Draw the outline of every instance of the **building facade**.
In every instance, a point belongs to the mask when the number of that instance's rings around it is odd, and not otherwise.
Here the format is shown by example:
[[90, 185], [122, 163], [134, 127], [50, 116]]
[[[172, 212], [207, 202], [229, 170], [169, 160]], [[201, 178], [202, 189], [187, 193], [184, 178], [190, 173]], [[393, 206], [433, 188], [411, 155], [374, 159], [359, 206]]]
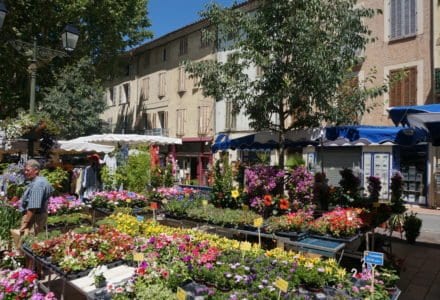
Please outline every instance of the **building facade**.
[[176, 179], [186, 183], [201, 184], [207, 184], [207, 171], [212, 159], [210, 147], [214, 134], [214, 119], [213, 100], [204, 96], [200, 87], [195, 79], [190, 79], [183, 66], [184, 60], [194, 60], [215, 59], [214, 45], [207, 43], [203, 33], [207, 25], [206, 21], [199, 21], [143, 45], [128, 52], [123, 58], [123, 73], [108, 83], [107, 92], [107, 100], [109, 107], [101, 117], [108, 123], [110, 132], [171, 136], [181, 138], [183, 144], [160, 149], [163, 163], [167, 154], [171, 154], [177, 161]]

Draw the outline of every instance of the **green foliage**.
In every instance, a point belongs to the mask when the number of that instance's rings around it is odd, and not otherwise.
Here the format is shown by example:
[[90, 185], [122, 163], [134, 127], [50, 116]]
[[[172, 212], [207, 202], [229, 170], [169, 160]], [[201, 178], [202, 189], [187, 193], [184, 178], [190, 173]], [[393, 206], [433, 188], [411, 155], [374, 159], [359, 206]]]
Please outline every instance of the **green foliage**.
[[405, 236], [408, 242], [410, 243], [414, 243], [416, 239], [420, 234], [420, 232], [422, 225], [422, 220], [416, 216], [418, 214], [411, 211], [409, 214], [405, 214], [403, 224], [403, 228], [405, 231]]
[[40, 175], [45, 177], [56, 191], [60, 192], [61, 191], [63, 187], [63, 183], [67, 180], [68, 180], [68, 172], [59, 167], [57, 167], [53, 170], [45, 169], [40, 170]]
[[2, 202], [0, 202], [0, 240], [5, 241], [9, 241], [11, 237], [10, 232], [11, 228], [12, 229], [18, 228], [20, 223], [21, 217], [21, 213], [17, 210], [14, 208], [9, 206]]
[[[147, 15], [147, 6], [148, 0], [129, 0], [125, 1], [113, 0], [98, 1], [92, 0], [74, 0], [70, 1], [58, 0], [48, 1], [16, 0], [12, 1], [6, 1], [9, 12], [3, 25], [0, 37], [0, 64], [2, 68], [0, 75], [0, 119], [15, 115], [19, 107], [29, 109], [29, 76], [27, 68], [29, 56], [19, 54], [8, 42], [18, 39], [31, 43], [35, 36], [39, 46], [55, 49], [60, 49], [60, 36], [66, 23], [71, 23], [78, 27], [80, 34], [79, 40], [76, 48], [68, 58], [55, 58], [49, 63], [40, 63], [37, 72], [37, 85], [44, 87], [52, 87], [54, 83], [53, 74], [59, 74], [66, 64], [73, 64], [82, 57], [90, 57], [97, 67], [96, 73], [101, 74], [103, 78], [107, 78], [109, 71], [118, 67], [116, 59], [120, 53], [131, 47], [152, 36], [148, 28], [150, 24]], [[36, 92], [37, 107], [44, 94]]]
[[125, 189], [135, 192], [140, 193], [145, 192], [150, 181], [150, 157], [149, 153], [145, 152], [140, 152], [135, 155], [130, 155], [125, 166], [118, 168], [117, 172], [125, 176], [121, 178]]
[[[259, 1], [260, 6], [256, 12], [251, 14], [238, 10], [224, 9], [214, 3], [209, 5], [202, 14], [218, 29], [219, 49], [241, 49], [231, 54], [227, 62], [215, 61], [186, 62], [186, 68], [191, 75], [199, 78], [205, 94], [213, 97], [218, 100], [231, 99], [236, 113], [242, 109], [250, 119], [250, 126], [256, 130], [268, 129], [281, 134], [281, 143], [280, 166], [284, 167], [283, 154], [284, 133], [292, 129], [310, 127], [319, 127], [323, 122], [336, 123], [354, 123], [353, 114], [347, 114], [347, 111], [353, 112], [356, 117], [368, 111], [367, 100], [378, 95], [386, 90], [387, 86], [368, 88], [352, 85], [353, 91], [348, 94], [340, 88], [347, 84], [353, 66], [357, 66], [362, 60], [358, 55], [358, 49], [364, 49], [368, 42], [372, 41], [370, 30], [365, 26], [365, 19], [373, 17], [378, 11], [355, 5], [357, 1], [349, 0], [326, 1], [322, 0], [298, 0], [294, 1]], [[248, 68], [255, 66], [259, 68], [261, 75], [256, 79], [249, 76]], [[233, 41], [227, 39], [231, 36], [236, 36]], [[291, 116], [296, 116], [292, 121]]]
[[214, 167], [214, 183], [212, 188], [212, 192], [211, 203], [218, 207], [231, 208], [237, 208], [239, 203], [231, 197], [231, 192], [233, 189], [233, 183], [232, 170], [226, 159], [222, 158], [217, 160]]
[[105, 110], [106, 106], [103, 89], [99, 80], [95, 75], [95, 69], [90, 59], [84, 58], [73, 65], [67, 66], [62, 72], [55, 76], [55, 85], [44, 89], [45, 98], [41, 101], [40, 109], [48, 113], [51, 119], [55, 120], [59, 128], [59, 136], [64, 139], [70, 139], [76, 137], [100, 132], [101, 126], [100, 114]]
[[299, 166], [304, 166], [305, 164], [305, 162], [301, 154], [297, 153], [292, 154], [294, 155], [289, 155], [288, 157], [285, 165], [288, 167], [293, 169]]

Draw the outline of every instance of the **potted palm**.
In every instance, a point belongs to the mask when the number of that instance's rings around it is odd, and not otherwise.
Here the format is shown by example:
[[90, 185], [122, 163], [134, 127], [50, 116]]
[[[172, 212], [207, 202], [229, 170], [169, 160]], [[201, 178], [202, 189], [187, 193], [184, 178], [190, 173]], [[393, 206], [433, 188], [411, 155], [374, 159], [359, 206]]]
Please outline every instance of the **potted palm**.
[[415, 243], [415, 241], [420, 234], [420, 230], [422, 226], [422, 220], [416, 216], [418, 214], [411, 211], [409, 214], [405, 214], [404, 218], [403, 227], [404, 231], [405, 229], [405, 236], [408, 243], [413, 244]]

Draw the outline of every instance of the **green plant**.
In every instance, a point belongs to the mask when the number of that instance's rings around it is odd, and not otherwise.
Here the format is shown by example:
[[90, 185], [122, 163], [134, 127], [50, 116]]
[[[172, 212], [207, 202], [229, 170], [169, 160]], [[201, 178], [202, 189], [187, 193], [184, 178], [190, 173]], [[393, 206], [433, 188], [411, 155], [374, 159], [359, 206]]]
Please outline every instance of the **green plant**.
[[377, 279], [378, 280], [382, 281], [384, 286], [387, 288], [391, 288], [395, 287], [396, 284], [400, 278], [398, 274], [397, 275], [397, 270], [389, 268], [382, 267], [378, 270]]
[[301, 154], [297, 153], [292, 154], [294, 155], [289, 155], [286, 161], [285, 165], [290, 168], [295, 168], [299, 166], [304, 166], [305, 164], [305, 162]]
[[389, 229], [391, 235], [393, 231], [399, 231], [401, 232], [403, 228], [405, 218], [404, 214], [398, 213], [394, 213], [396, 214], [392, 214], [388, 220], [388, 227]]
[[125, 188], [131, 191], [140, 193], [145, 191], [150, 182], [150, 153], [141, 150], [138, 154], [129, 156], [126, 165], [118, 169], [119, 173], [124, 177], [121, 177]]
[[62, 191], [64, 182], [68, 179], [68, 172], [57, 166], [54, 170], [44, 169], [41, 170], [40, 174], [46, 178], [56, 191]]
[[106, 277], [102, 274], [104, 273], [96, 273], [94, 276], [94, 283], [95, 287], [99, 288], [105, 286], [106, 281]]
[[148, 299], [167, 300], [175, 298], [175, 293], [162, 282], [150, 284], [146, 284], [140, 280], [138, 280], [135, 285], [135, 299]]
[[420, 234], [420, 230], [422, 226], [422, 220], [416, 216], [418, 214], [411, 211], [409, 214], [405, 214], [404, 216], [403, 227], [405, 231], [405, 236], [408, 242], [408, 243], [413, 244], [417, 238]]
[[233, 189], [233, 181], [232, 170], [226, 158], [222, 158], [216, 162], [214, 168], [214, 182], [211, 197], [211, 203], [218, 207], [222, 207], [237, 208], [239, 203], [234, 199], [232, 198], [231, 193]]
[[2, 202], [0, 202], [0, 240], [6, 241], [10, 241], [11, 237], [10, 230], [19, 227], [21, 217], [21, 213], [19, 211], [12, 207]]

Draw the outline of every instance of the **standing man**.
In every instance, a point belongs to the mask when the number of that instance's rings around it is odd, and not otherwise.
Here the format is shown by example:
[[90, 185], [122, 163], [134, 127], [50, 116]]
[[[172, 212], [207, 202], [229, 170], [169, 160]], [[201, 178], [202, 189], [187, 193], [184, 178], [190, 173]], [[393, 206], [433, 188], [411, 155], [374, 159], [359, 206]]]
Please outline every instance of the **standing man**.
[[45, 230], [47, 220], [48, 212], [47, 213], [48, 200], [54, 190], [50, 183], [49, 183], [45, 177], [39, 176], [40, 168], [39, 162], [35, 160], [28, 160], [25, 165], [24, 174], [26, 179], [30, 181], [30, 182], [21, 199], [21, 210], [23, 215], [20, 228], [20, 235], [25, 235], [30, 233], [35, 235]]

